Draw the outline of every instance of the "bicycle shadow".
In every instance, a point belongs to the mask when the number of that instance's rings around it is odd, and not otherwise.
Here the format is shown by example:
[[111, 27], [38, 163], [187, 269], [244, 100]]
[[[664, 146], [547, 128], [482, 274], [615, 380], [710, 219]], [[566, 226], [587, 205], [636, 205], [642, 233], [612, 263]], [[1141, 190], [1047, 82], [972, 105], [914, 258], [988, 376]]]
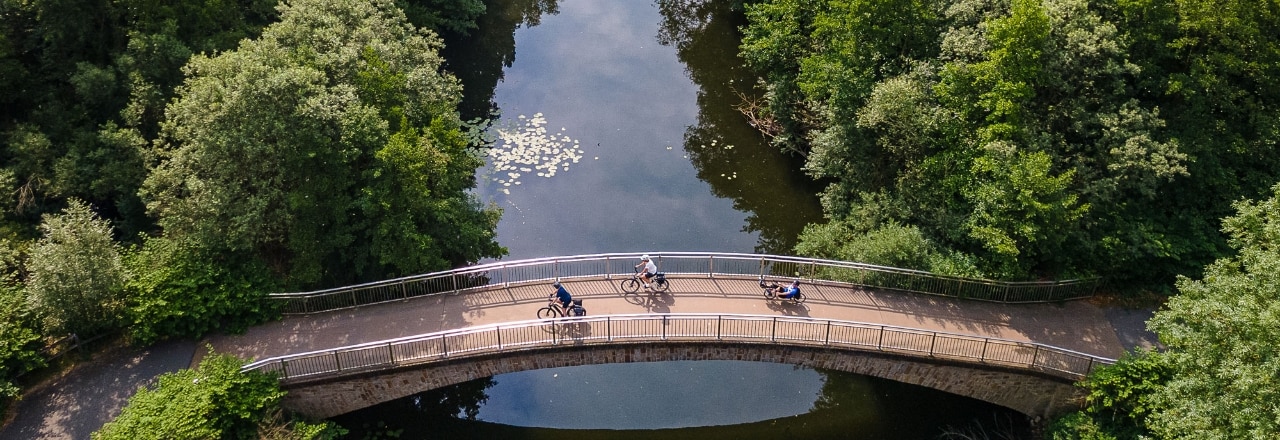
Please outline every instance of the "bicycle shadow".
[[631, 294], [626, 294], [626, 299], [629, 303], [643, 307], [647, 313], [670, 313], [671, 307], [675, 302], [675, 296], [668, 291], [660, 292], [651, 291], [643, 292], [644, 291]]
[[581, 343], [581, 339], [589, 338], [592, 334], [592, 326], [590, 322], [578, 319], [570, 318], [565, 318], [554, 321], [550, 321], [542, 326], [542, 330], [547, 333], [557, 335], [559, 339], [563, 340], [568, 339], [574, 339], [576, 343]]
[[804, 303], [794, 303], [790, 301], [766, 300], [766, 307], [771, 310], [782, 314], [788, 316], [810, 317], [809, 313], [809, 309]]

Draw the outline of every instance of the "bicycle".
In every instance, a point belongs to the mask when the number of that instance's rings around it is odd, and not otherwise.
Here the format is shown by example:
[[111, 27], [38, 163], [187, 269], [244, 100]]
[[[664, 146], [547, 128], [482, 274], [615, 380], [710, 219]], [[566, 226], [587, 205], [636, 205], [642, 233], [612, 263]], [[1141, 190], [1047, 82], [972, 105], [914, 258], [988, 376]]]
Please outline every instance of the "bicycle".
[[[620, 283], [621, 289], [627, 293], [634, 293], [638, 291], [643, 284], [641, 280], [639, 271], [637, 270], [630, 279], [624, 280]], [[665, 272], [656, 272], [653, 276], [650, 285], [652, 290], [658, 292], [665, 292], [670, 288], [669, 283], [665, 278]]]
[[792, 304], [802, 304], [805, 300], [804, 292], [797, 292], [796, 297], [786, 298], [779, 298], [778, 294], [786, 288], [775, 283], [770, 283], [766, 284], [764, 277], [759, 278], [759, 286], [763, 289], [763, 293], [766, 299], [767, 300], [788, 301]]
[[564, 317], [580, 317], [586, 315], [586, 311], [582, 304], [583, 300], [579, 299], [572, 300], [572, 305], [567, 314], [559, 301], [553, 299], [545, 306], [537, 311], [537, 317], [540, 319], [550, 319]]

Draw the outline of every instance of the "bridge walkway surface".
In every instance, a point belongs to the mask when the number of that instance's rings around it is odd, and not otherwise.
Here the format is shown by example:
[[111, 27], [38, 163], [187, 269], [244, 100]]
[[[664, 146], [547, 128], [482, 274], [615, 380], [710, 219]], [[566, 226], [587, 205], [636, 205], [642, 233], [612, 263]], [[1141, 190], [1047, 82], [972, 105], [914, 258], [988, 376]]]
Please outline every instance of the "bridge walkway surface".
[[[1039, 343], [1109, 358], [1119, 357], [1128, 347], [1103, 308], [1086, 301], [1036, 304], [1005, 304], [833, 285], [803, 285], [806, 303], [794, 305], [765, 300], [755, 279], [670, 278], [671, 290], [663, 293], [638, 292], [639, 298], [625, 299], [618, 280], [565, 281], [564, 285], [576, 298], [583, 299], [589, 315], [652, 313], [711, 313], [795, 316], [844, 320]], [[415, 298], [309, 315], [294, 316], [252, 328], [244, 334], [216, 336], [205, 340], [218, 352], [232, 353], [252, 360], [482, 325], [534, 319], [536, 310], [544, 305], [553, 288], [545, 283]]]

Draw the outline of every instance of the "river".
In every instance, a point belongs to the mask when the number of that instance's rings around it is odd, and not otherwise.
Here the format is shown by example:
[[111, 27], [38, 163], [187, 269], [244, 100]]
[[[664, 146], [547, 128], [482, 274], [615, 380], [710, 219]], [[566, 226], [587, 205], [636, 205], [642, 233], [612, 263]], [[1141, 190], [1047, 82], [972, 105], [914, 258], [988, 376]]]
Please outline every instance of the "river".
[[[724, 2], [680, 1], [561, 1], [493, 0], [479, 30], [466, 37], [452, 37], [444, 54], [466, 87], [465, 118], [493, 117], [486, 135], [496, 142], [486, 168], [477, 173], [477, 196], [505, 210], [496, 232], [512, 259], [609, 252], [715, 251], [790, 254], [803, 225], [823, 220], [816, 194], [822, 187], [799, 172], [804, 158], [779, 152], [737, 111], [744, 97], [756, 96], [754, 77], [736, 56], [743, 17]], [[933, 438], [948, 428], [965, 428], [978, 421], [988, 428], [1025, 429], [1026, 420], [1010, 410], [924, 388], [869, 377], [776, 364], [718, 361], [606, 365], [525, 371], [424, 393], [335, 418], [361, 437], [401, 432], [402, 438], [635, 438], [704, 437], [910, 439]]]

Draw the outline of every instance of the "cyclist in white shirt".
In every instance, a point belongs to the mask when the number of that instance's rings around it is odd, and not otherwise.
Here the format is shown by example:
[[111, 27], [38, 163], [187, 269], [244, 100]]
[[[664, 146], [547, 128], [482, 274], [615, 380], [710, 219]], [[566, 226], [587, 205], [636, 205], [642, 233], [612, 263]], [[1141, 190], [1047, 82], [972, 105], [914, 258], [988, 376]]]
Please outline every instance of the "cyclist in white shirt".
[[[644, 288], [649, 289], [650, 287], [650, 278], [657, 273], [657, 267], [651, 260], [648, 254], [644, 254], [641, 258], [641, 262], [634, 266], [643, 272], [639, 275], [644, 284]], [[642, 267], [643, 265], [643, 269], [639, 269]]]

